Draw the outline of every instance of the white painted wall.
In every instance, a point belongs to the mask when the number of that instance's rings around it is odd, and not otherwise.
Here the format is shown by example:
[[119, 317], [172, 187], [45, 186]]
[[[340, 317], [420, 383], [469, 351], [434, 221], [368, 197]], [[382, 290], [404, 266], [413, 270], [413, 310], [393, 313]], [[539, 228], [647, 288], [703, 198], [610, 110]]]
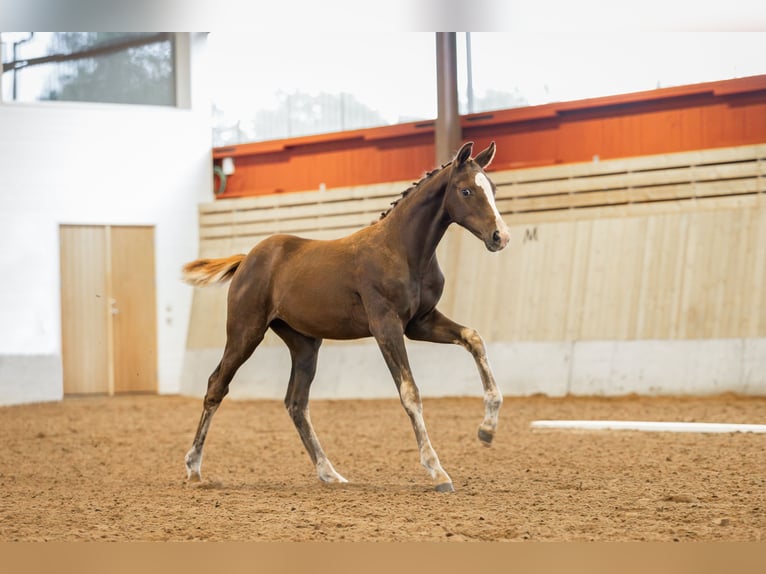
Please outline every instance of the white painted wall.
[[210, 107], [207, 93], [205, 45], [206, 35], [192, 34], [179, 38], [181, 72], [180, 100], [187, 108], [173, 108], [70, 103], [0, 104], [0, 405], [43, 400], [56, 400], [62, 396], [60, 315], [59, 224], [155, 225], [155, 243], [160, 393], [178, 393], [192, 291], [179, 280], [181, 264], [198, 256], [197, 203], [212, 200]]

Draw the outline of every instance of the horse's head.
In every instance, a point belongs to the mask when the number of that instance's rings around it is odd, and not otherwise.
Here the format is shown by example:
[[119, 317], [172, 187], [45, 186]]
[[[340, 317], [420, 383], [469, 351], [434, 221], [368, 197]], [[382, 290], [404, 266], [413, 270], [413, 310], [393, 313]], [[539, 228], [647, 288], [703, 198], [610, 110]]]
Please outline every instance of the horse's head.
[[450, 219], [465, 228], [482, 240], [490, 251], [498, 251], [506, 247], [510, 238], [508, 227], [502, 219], [495, 204], [495, 186], [488, 177], [484, 170], [491, 162], [495, 154], [495, 146], [494, 142], [472, 159], [471, 154], [473, 143], [469, 142], [463, 145], [450, 165], [451, 173], [445, 192], [445, 206]]

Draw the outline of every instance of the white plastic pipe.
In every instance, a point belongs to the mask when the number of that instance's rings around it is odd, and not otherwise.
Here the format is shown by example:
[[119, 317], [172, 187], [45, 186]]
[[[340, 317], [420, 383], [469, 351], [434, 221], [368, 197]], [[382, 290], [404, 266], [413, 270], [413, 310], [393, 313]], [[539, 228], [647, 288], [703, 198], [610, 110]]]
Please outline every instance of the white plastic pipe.
[[701, 422], [663, 422], [641, 421], [573, 420], [540, 420], [531, 422], [532, 429], [566, 429], [589, 430], [626, 430], [660, 432], [686, 432], [709, 433], [731, 433], [735, 432], [750, 433], [766, 433], [766, 425], [758, 424], [705, 423]]

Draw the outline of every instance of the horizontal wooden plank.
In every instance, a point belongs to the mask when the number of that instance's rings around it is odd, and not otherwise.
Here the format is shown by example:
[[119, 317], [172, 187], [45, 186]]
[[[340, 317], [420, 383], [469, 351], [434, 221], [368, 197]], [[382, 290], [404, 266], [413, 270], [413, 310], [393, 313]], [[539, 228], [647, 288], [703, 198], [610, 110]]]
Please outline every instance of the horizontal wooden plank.
[[566, 179], [557, 179], [528, 183], [498, 186], [497, 194], [498, 198], [525, 197], [566, 193], [583, 193], [606, 190], [686, 182], [755, 177], [763, 174], [763, 164], [755, 159], [749, 161], [726, 164], [715, 164], [700, 166], [688, 166], [672, 168], [608, 174]]
[[696, 198], [682, 199], [671, 201], [666, 201], [585, 207], [573, 209], [503, 214], [504, 220], [510, 225], [527, 225], [568, 221], [597, 220], [603, 219], [677, 213], [692, 211], [713, 211], [721, 209], [736, 209], [766, 207], [766, 194], [730, 196], [705, 198], [702, 202]]
[[323, 191], [311, 191], [240, 198], [222, 199], [200, 205], [200, 213], [208, 213], [240, 211], [252, 209], [322, 203], [358, 199], [362, 198], [396, 196], [408, 188], [412, 182], [393, 182], [387, 183], [334, 189]]
[[[241, 235], [227, 238], [219, 237], [200, 238], [200, 252], [205, 252], [204, 257], [219, 257], [238, 252], [247, 252], [261, 241], [275, 234], [275, 233], [255, 233], [251, 235]], [[310, 239], [328, 240], [337, 239], [347, 236], [358, 230], [355, 228], [337, 228], [333, 229], [309, 230], [290, 234]]]
[[766, 191], [766, 179], [753, 179], [728, 180], [701, 182], [689, 182], [672, 185], [655, 186], [575, 194], [522, 198], [497, 201], [498, 209], [503, 214], [510, 214], [535, 211], [546, 211], [631, 203], [642, 203], [701, 198], [716, 196], [754, 194]]
[[348, 229], [357, 230], [374, 222], [377, 218], [369, 214], [343, 214], [339, 215], [286, 220], [268, 221], [227, 225], [209, 226], [200, 228], [200, 237], [205, 239], [209, 238], [263, 235], [269, 235], [278, 233], [301, 234], [317, 230], [334, 229]]
[[688, 166], [739, 162], [751, 160], [766, 160], [766, 144], [741, 146], [637, 157], [529, 168], [496, 172], [491, 172], [490, 177], [496, 185], [515, 184], [551, 180], [642, 171], [646, 170], [667, 169]]
[[738, 180], [701, 182], [694, 183], [695, 193], [695, 197], [701, 198], [711, 196], [747, 194], [757, 194], [766, 191], [766, 179], [760, 178]]
[[259, 222], [295, 220], [346, 214], [366, 214], [377, 219], [381, 212], [386, 210], [399, 195], [391, 196], [364, 198], [353, 200], [324, 203], [320, 202], [283, 206], [278, 205], [254, 209], [239, 209], [234, 211], [205, 213], [200, 215], [200, 225], [204, 227], [216, 225], [238, 224]]

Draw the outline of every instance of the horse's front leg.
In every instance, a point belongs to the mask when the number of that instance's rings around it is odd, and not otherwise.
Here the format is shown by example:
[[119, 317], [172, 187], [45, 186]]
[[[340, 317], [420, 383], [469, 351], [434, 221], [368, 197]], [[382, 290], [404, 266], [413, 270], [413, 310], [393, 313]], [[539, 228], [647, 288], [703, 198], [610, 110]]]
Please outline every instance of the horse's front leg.
[[410, 339], [441, 343], [459, 344], [471, 352], [478, 368], [484, 391], [484, 401], [485, 413], [484, 418], [478, 430], [478, 437], [483, 444], [490, 446], [495, 435], [498, 423], [499, 411], [503, 401], [501, 392], [498, 388], [489, 364], [484, 343], [481, 337], [477, 331], [454, 322], [441, 314], [438, 310], [434, 309], [430, 313], [411, 322], [407, 327], [406, 334]]
[[430, 475], [435, 485], [436, 490], [440, 492], [450, 492], [454, 491], [451, 479], [441, 466], [439, 459], [431, 444], [424, 421], [422, 403], [419, 391], [414, 381], [405, 348], [403, 327], [397, 316], [370, 321], [372, 333], [378, 344], [388, 367], [393, 377], [398, 390], [401, 402], [411, 421], [416, 437], [419, 449], [421, 462]]

